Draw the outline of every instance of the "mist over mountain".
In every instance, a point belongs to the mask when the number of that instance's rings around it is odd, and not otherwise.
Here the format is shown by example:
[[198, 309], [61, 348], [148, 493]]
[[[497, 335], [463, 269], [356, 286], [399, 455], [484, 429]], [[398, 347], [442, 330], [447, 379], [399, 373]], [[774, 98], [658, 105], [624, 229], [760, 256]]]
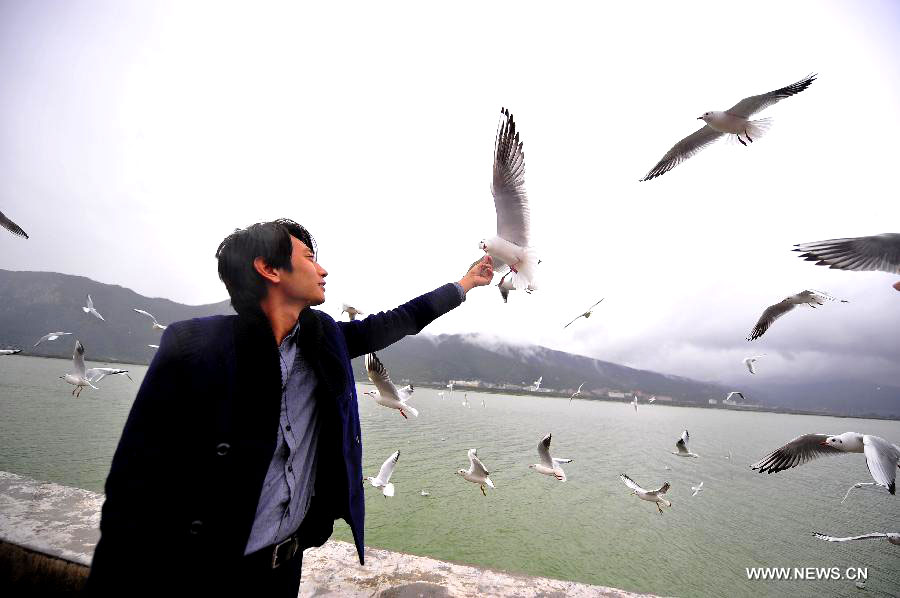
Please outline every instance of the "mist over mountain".
[[[562, 394], [574, 392], [583, 381], [585, 398], [608, 398], [609, 391], [670, 397], [676, 402], [708, 406], [710, 398], [720, 402], [729, 390], [741, 390], [749, 402], [767, 407], [856, 416], [900, 417], [900, 388], [870, 383], [864, 380], [826, 379], [819, 375], [804, 377], [800, 372], [796, 381], [767, 382], [764, 375], [749, 376], [744, 384], [723, 384], [634, 368], [539, 346], [516, 344], [483, 335], [442, 334], [436, 337], [425, 332], [405, 339], [378, 353], [396, 382], [443, 386], [450, 380], [475, 381], [498, 388], [508, 384], [510, 392], [526, 387], [542, 375], [542, 389]], [[133, 307], [152, 312], [162, 324], [203, 316], [234, 313], [228, 301], [196, 306], [183, 305], [163, 298], [147, 298], [121, 286], [100, 283], [85, 277], [46, 272], [21, 272], [0, 270], [0, 348], [22, 348], [24, 354], [70, 359], [75, 338], [82, 340], [89, 360], [146, 364], [153, 358], [154, 350], [146, 345], [159, 343], [161, 331], [152, 330], [150, 319], [134, 312]], [[37, 339], [50, 331], [68, 331], [74, 335], [32, 348]], [[81, 311], [88, 292], [105, 322]], [[358, 381], [367, 381], [362, 358], [353, 360], [354, 373]]]

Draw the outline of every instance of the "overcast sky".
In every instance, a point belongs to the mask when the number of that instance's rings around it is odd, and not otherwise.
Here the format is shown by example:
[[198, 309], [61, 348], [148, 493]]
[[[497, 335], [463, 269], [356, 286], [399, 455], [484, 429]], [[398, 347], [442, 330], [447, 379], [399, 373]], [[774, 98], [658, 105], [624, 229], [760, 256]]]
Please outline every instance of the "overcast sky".
[[[473, 290], [464, 306], [430, 325], [429, 333], [479, 332], [496, 339], [535, 344], [663, 372], [720, 381], [748, 380], [742, 357], [766, 352], [758, 378], [785, 382], [829, 378], [858, 378], [900, 386], [900, 298], [890, 274], [834, 271], [805, 262], [790, 251], [795, 243], [900, 230], [896, 180], [900, 117], [900, 2], [670, 3], [565, 4], [529, 3], [345, 3], [303, 7], [295, 3], [6, 1], [0, 4], [0, 208], [28, 232], [30, 240], [0, 234], [0, 268], [72, 273], [192, 305], [226, 299], [213, 256], [218, 243], [235, 228], [283, 216], [307, 225], [318, 242], [320, 262], [329, 272], [324, 309], [337, 318], [343, 301], [369, 312], [387, 309], [461, 275], [479, 254], [478, 241], [496, 233], [490, 188], [493, 145], [501, 105], [513, 111], [524, 145], [534, 241], [542, 257], [541, 289], [530, 296], [515, 291], [505, 306], [495, 288]], [[698, 128], [698, 115], [797, 81], [813, 71], [820, 75], [809, 89], [766, 110], [776, 123], [765, 137], [748, 147], [720, 141], [657, 180], [637, 182], [675, 142]], [[765, 307], [805, 288], [827, 291], [851, 302], [794, 310], [752, 344], [744, 340]], [[606, 298], [590, 319], [564, 324], [601, 297]]]

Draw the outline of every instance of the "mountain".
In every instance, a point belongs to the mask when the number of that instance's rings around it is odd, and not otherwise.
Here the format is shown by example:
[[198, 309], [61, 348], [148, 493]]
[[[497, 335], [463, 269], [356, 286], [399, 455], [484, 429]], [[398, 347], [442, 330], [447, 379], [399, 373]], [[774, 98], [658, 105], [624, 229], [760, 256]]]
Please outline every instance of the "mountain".
[[900, 418], [900, 388], [886, 385], [878, 385], [852, 380], [815, 381], [788, 383], [760, 383], [756, 386], [767, 396], [766, 401], [768, 405], [796, 410], [810, 410], [832, 415], [844, 415], [858, 417], [885, 417]]
[[[85, 345], [87, 359], [94, 361], [109, 361], [147, 364], [155, 351], [146, 345], [159, 343], [161, 331], [151, 329], [151, 319], [134, 312], [131, 308], [139, 308], [154, 314], [159, 322], [164, 325], [174, 321], [217, 314], [234, 314], [228, 301], [200, 306], [188, 306], [165, 299], [144, 297], [127, 288], [97, 282], [85, 277], [48, 272], [24, 272], [0, 270], [0, 348], [10, 347], [23, 348], [23, 354], [68, 358], [72, 356], [75, 337]], [[51, 342], [45, 342], [33, 349], [34, 344], [42, 335], [53, 331], [64, 331], [74, 333]], [[105, 322], [81, 311], [90, 292], [96, 310], [104, 317]]]

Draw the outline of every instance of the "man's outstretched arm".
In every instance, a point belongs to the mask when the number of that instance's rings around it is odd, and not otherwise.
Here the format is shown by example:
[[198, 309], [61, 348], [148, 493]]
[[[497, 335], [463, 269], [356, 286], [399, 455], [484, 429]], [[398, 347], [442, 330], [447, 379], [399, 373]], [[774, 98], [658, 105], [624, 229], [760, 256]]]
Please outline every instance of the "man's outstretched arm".
[[408, 335], [416, 334], [435, 319], [455, 308], [465, 300], [465, 294], [473, 288], [490, 284], [493, 274], [492, 257], [485, 255], [482, 259], [473, 264], [462, 278], [456, 283], [449, 283], [416, 298], [394, 309], [369, 316], [364, 319], [338, 323], [345, 337], [351, 359], [370, 352], [381, 350]]

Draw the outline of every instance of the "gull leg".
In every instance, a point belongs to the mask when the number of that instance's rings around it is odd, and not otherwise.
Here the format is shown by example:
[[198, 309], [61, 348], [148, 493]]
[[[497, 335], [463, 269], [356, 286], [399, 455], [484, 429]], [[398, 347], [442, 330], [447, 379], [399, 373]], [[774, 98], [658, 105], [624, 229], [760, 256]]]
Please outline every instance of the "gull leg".
[[406, 419], [409, 419], [401, 408], [399, 411], [402, 416]]
[[658, 502], [657, 501], [656, 505], [660, 514], [664, 513], [660, 506]]
[[747, 139], [751, 143], [753, 142], [752, 138], [749, 135], [746, 129], [745, 130], [745, 135]]
[[739, 134], [737, 136], [737, 140], [744, 146], [746, 147], [747, 145], [747, 143], [742, 140]]
[[482, 492], [484, 496], [486, 496], [486, 492], [483, 483], [480, 487]]

